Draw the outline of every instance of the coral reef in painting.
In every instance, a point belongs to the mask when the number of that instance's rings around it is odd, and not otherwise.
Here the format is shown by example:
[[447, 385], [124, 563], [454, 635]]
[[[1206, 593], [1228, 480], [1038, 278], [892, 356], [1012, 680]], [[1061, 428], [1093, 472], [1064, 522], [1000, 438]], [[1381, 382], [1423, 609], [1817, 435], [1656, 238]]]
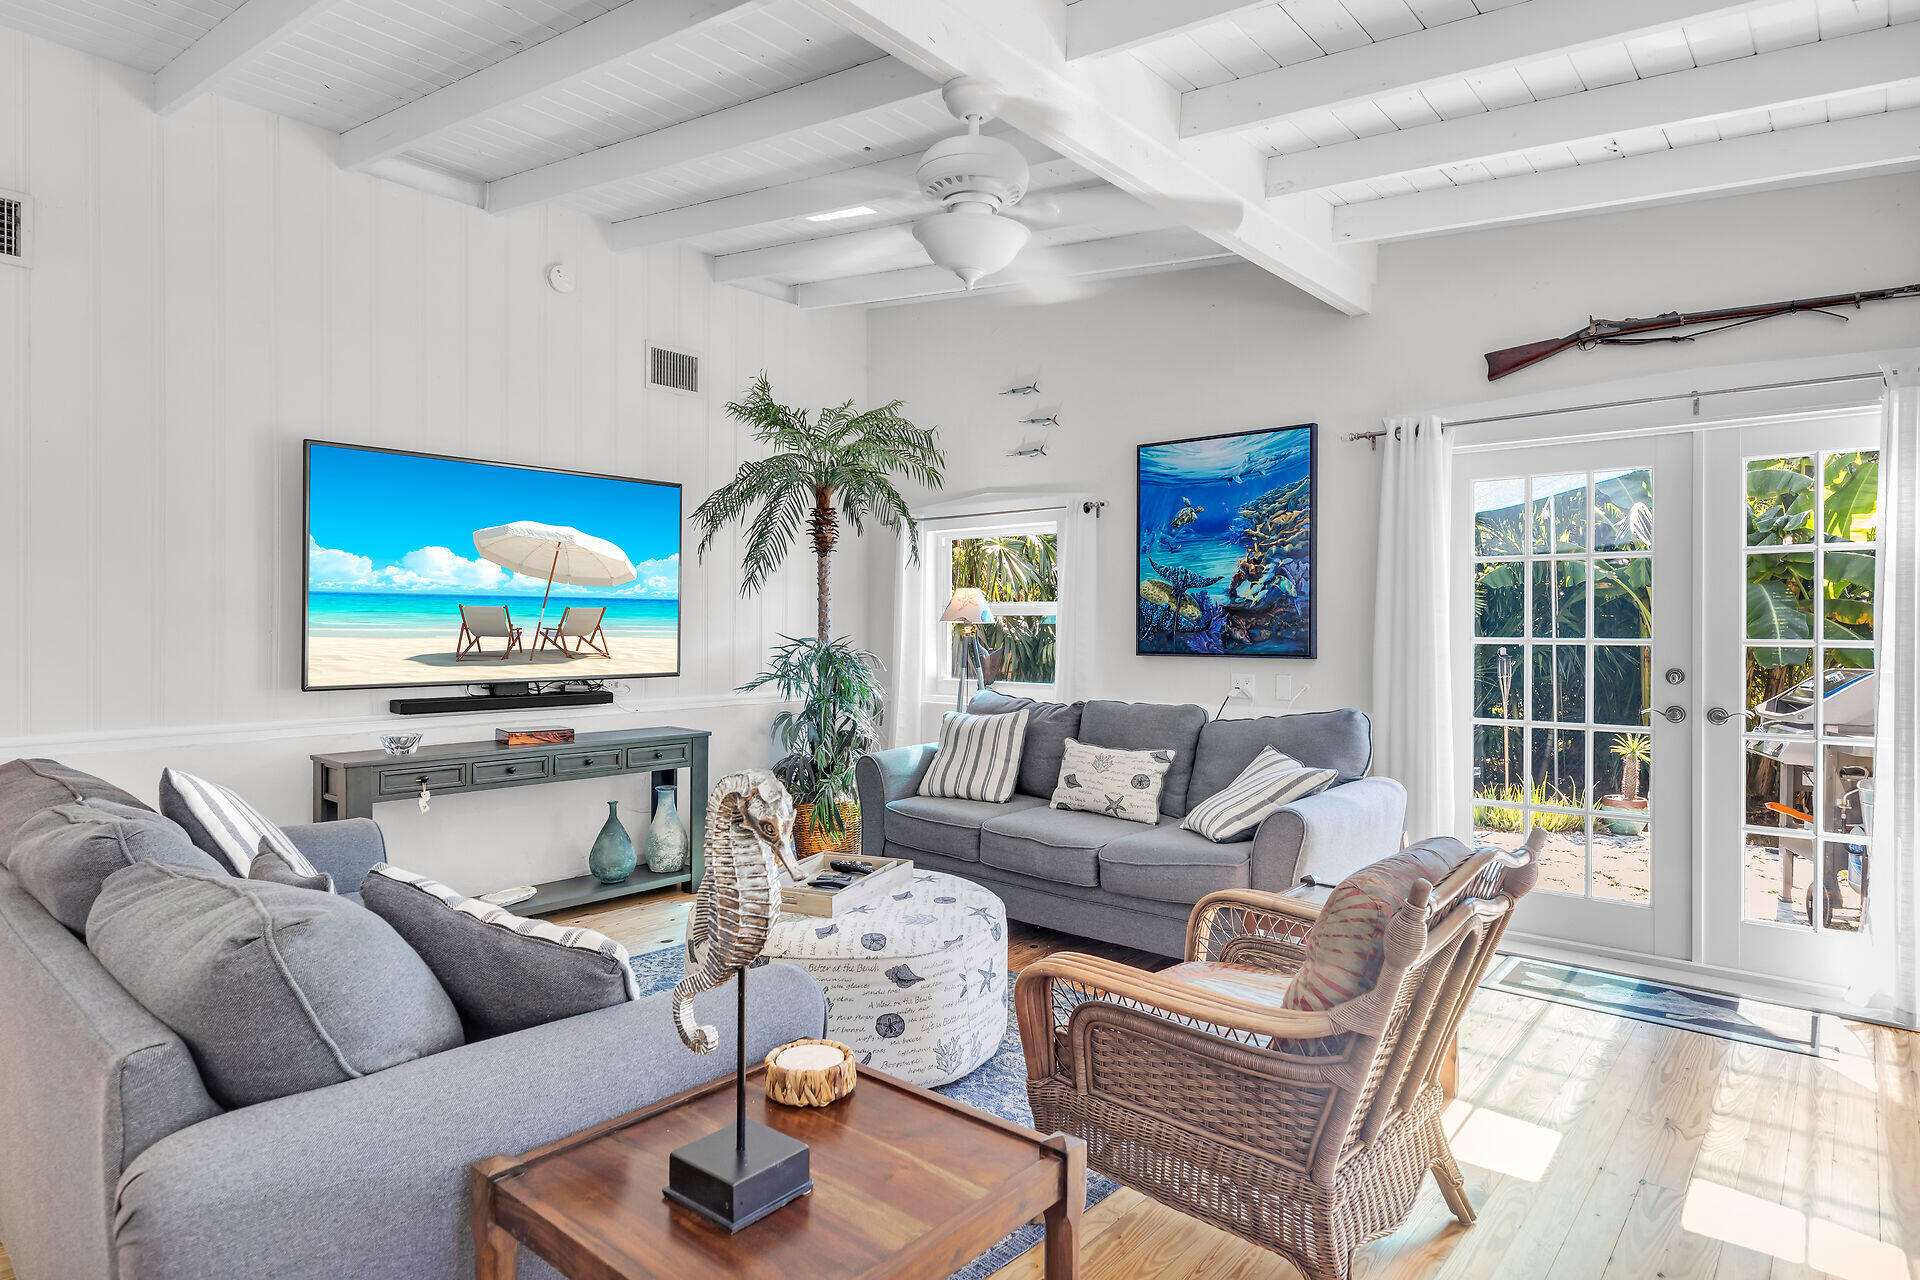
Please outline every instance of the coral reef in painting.
[[1313, 603], [1314, 426], [1306, 425], [1141, 446], [1139, 464], [1139, 553], [1136, 646], [1140, 653], [1312, 657]]

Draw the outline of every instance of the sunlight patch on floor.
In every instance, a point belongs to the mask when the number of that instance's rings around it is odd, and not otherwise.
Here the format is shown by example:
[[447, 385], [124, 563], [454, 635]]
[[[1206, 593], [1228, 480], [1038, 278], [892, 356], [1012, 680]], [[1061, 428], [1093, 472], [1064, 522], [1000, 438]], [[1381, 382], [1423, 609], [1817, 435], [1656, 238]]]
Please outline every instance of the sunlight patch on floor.
[[1493, 1172], [1530, 1182], [1539, 1182], [1549, 1167], [1563, 1135], [1557, 1131], [1495, 1111], [1456, 1100], [1449, 1105], [1442, 1121], [1456, 1160]]
[[1898, 1247], [1789, 1207], [1697, 1177], [1690, 1182], [1681, 1218], [1682, 1229], [1847, 1280], [1908, 1280], [1906, 1257]]

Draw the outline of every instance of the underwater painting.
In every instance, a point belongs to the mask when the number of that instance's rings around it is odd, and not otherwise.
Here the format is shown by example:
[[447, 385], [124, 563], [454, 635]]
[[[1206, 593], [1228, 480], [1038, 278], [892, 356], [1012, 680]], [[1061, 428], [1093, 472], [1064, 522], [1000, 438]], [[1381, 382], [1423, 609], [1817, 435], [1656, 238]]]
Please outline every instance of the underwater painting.
[[1309, 658], [1314, 656], [1315, 423], [1139, 445], [1136, 653]]

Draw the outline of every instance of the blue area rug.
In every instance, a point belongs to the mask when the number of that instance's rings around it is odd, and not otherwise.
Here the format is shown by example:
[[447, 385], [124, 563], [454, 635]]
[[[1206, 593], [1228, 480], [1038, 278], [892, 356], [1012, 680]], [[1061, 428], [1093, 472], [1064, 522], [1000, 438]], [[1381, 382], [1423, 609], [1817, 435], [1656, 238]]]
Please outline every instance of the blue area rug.
[[1513, 993], [1809, 1056], [1822, 1056], [1820, 1015], [1802, 1010], [1667, 985], [1663, 983], [1512, 955], [1498, 963], [1481, 985]]
[[[1005, 984], [1008, 1001], [1007, 1028], [997, 1053], [969, 1075], [934, 1091], [1026, 1127], [1032, 1127], [1032, 1117], [1026, 1093], [1026, 1068], [1011, 1007], [1014, 975], [1010, 971]], [[949, 1280], [982, 1280], [1042, 1242], [1044, 1228], [1030, 1224], [1010, 1234], [952, 1276]], [[675, 946], [632, 957], [631, 963], [642, 995], [656, 994], [670, 989], [684, 973], [684, 952]], [[1086, 1207], [1091, 1208], [1119, 1188], [1119, 1184], [1095, 1172], [1088, 1171]]]

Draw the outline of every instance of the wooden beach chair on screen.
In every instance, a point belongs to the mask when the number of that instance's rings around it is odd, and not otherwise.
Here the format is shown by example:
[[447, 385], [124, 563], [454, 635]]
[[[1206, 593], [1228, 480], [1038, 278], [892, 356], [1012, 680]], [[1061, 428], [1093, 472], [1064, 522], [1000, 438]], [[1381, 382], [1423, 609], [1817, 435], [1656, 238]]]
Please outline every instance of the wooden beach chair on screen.
[[591, 607], [570, 606], [565, 608], [560, 619], [554, 626], [541, 628], [535, 647], [536, 654], [543, 646], [551, 645], [572, 658], [585, 657], [590, 652], [604, 658], [610, 658], [610, 652], [603, 628], [605, 606]]
[[499, 658], [504, 659], [516, 649], [522, 649], [522, 629], [512, 624], [508, 607], [460, 604], [461, 628], [455, 661], [496, 661], [481, 650], [482, 640], [499, 639], [505, 643]]

